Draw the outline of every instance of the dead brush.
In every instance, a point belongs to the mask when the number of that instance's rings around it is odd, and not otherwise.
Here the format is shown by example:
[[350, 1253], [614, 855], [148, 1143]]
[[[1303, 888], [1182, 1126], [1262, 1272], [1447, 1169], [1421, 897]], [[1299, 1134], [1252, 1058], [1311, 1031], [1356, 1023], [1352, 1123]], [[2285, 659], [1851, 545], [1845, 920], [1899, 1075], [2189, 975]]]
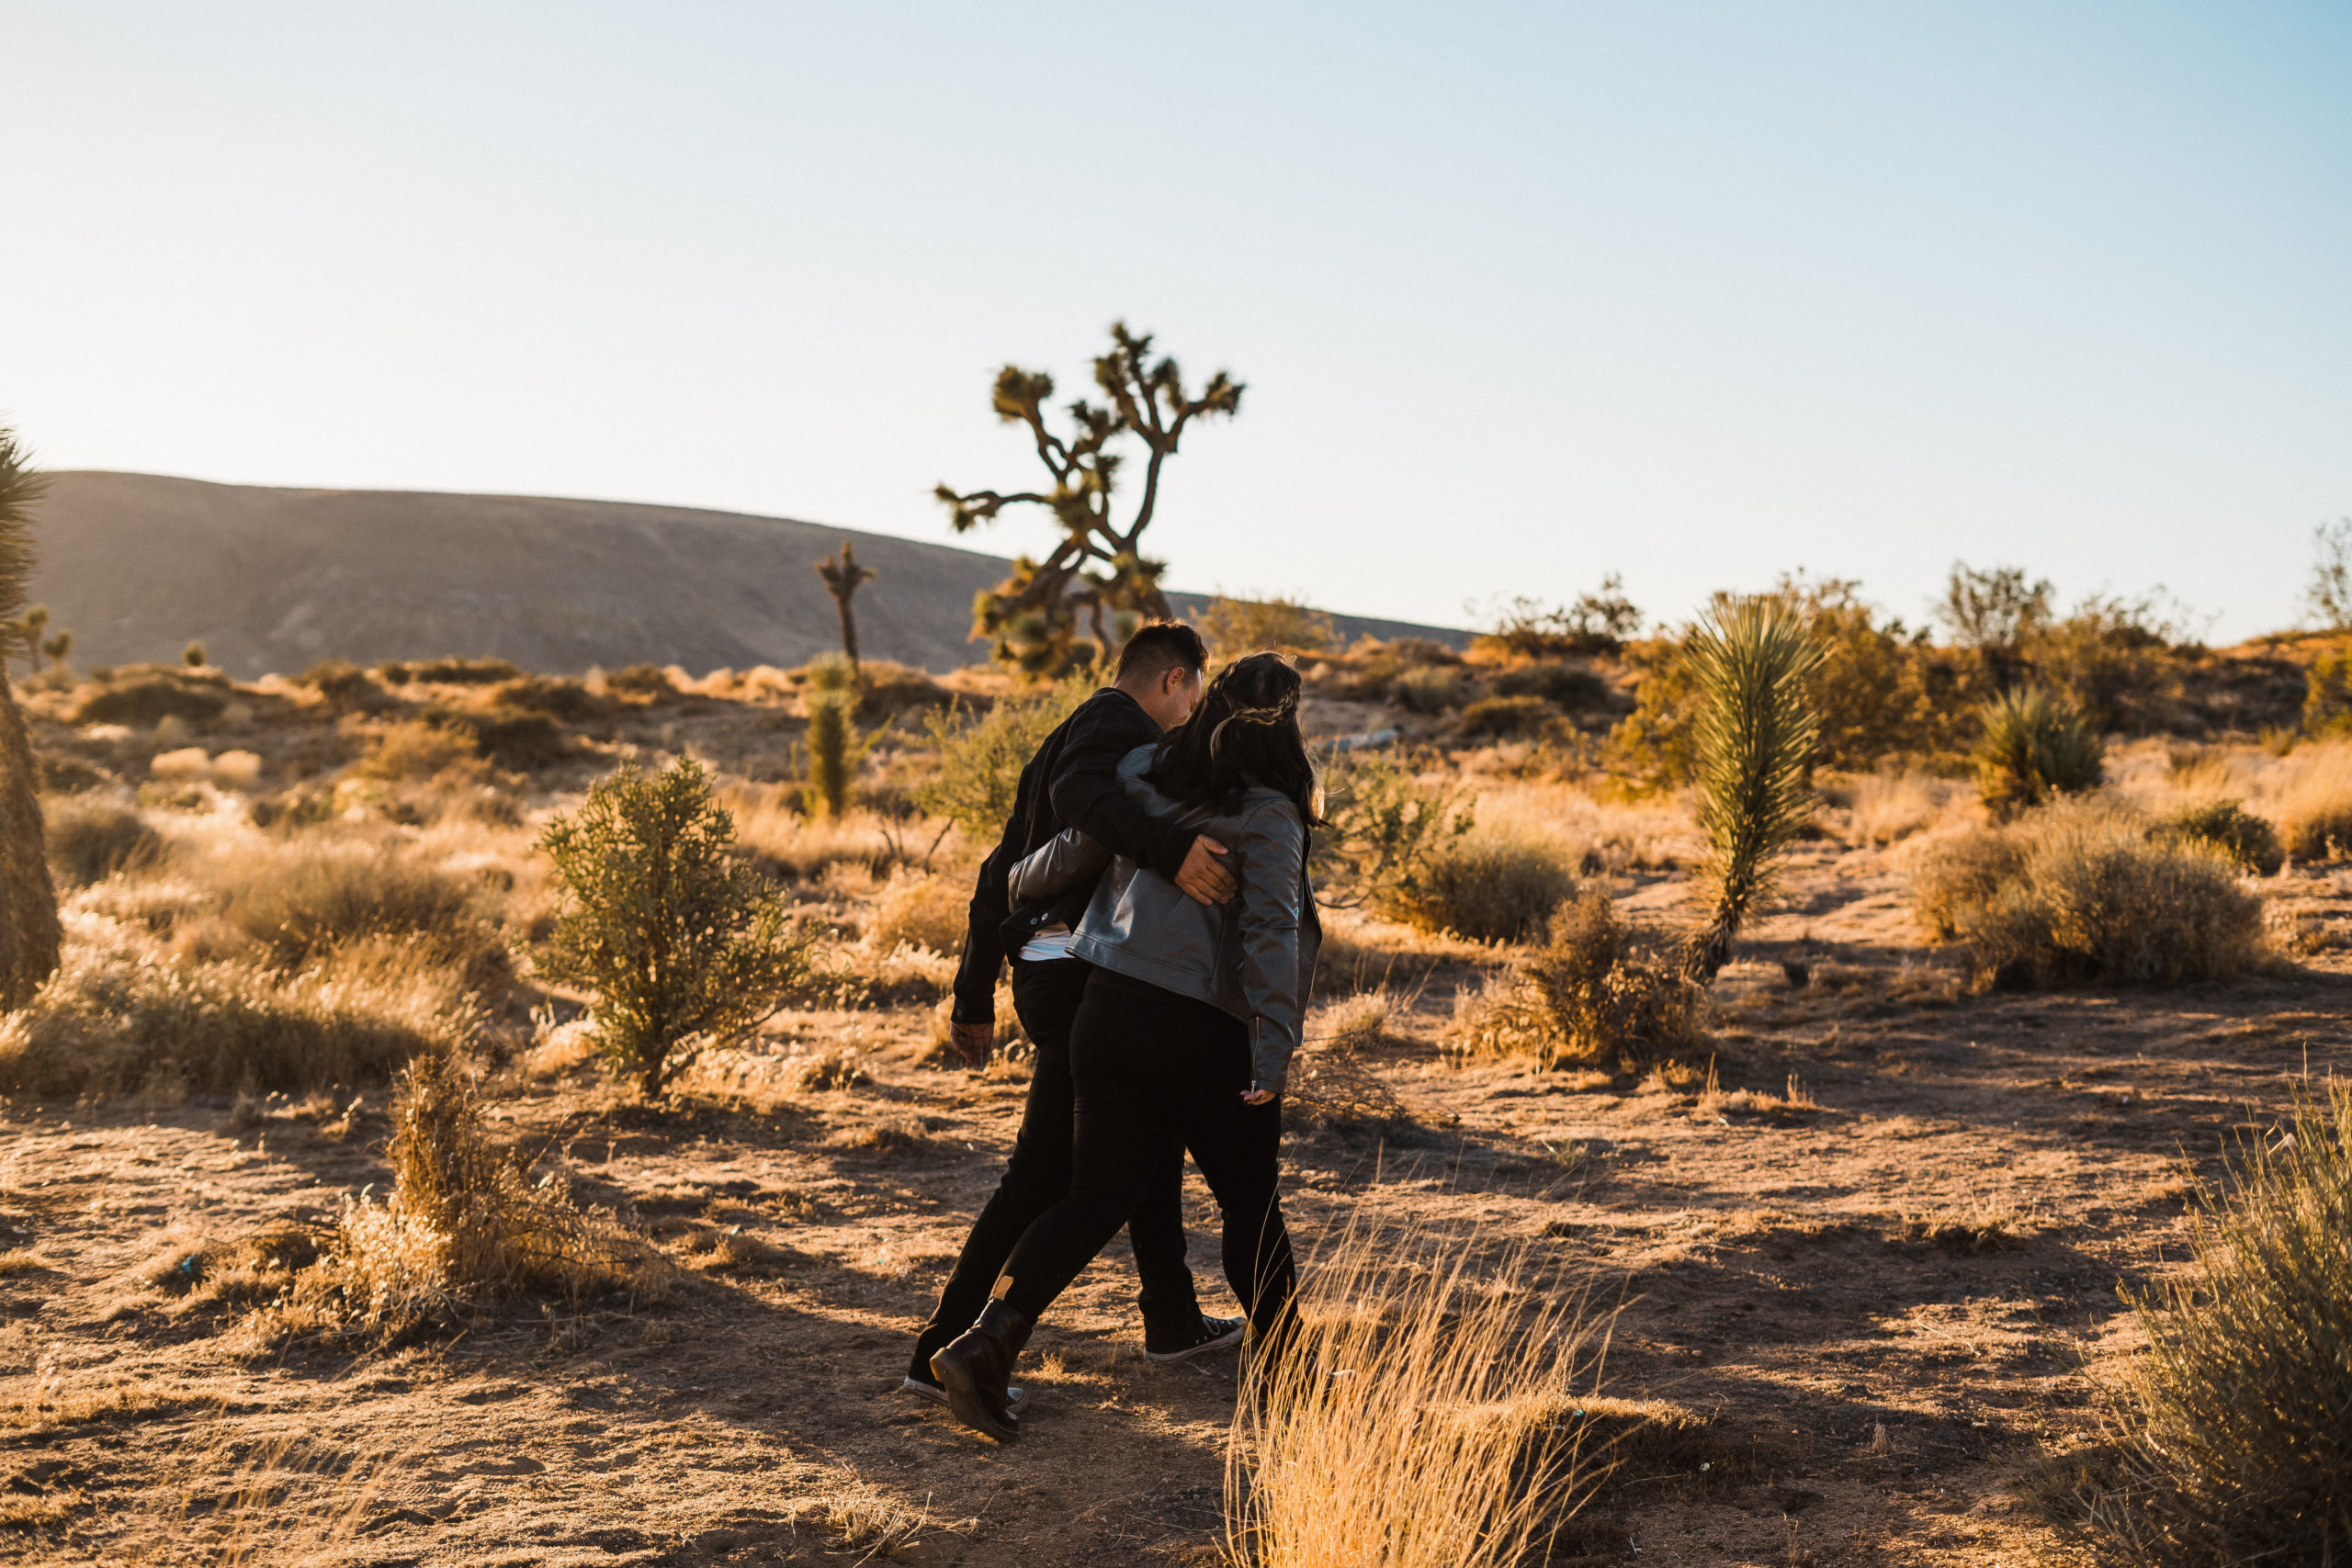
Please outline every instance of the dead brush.
[[1596, 889], [1555, 915], [1548, 942], [1476, 991], [1460, 994], [1449, 1039], [1459, 1057], [1532, 1055], [1545, 1070], [1572, 1064], [1633, 1071], [1702, 1038], [1705, 991], [1689, 974], [1670, 942], [1626, 923], [1608, 897]]
[[1269, 1365], [1258, 1351], [1235, 1416], [1226, 1471], [1227, 1550], [1231, 1562], [1251, 1568], [1498, 1568], [1535, 1559], [1546, 1536], [1573, 1514], [1607, 1466], [1587, 1452], [1581, 1427], [1560, 1417], [1574, 1407], [1577, 1384], [1598, 1377], [1605, 1337], [1574, 1292], [1537, 1288], [1523, 1253], [1509, 1253], [1483, 1268], [1479, 1249], [1458, 1238], [1383, 1226], [1358, 1213], [1306, 1269], [1295, 1337]]
[[2255, 1562], [2319, 1563], [2352, 1560], [2352, 1089], [2334, 1085], [2300, 1101], [2291, 1123], [2238, 1146], [2225, 1190], [2197, 1186], [2191, 1210], [2192, 1277], [2131, 1298], [2149, 1340], [2147, 1350], [2109, 1391], [2110, 1442], [2055, 1477], [2096, 1537], [2122, 1561], [2171, 1568]]
[[1303, 1045], [1292, 1066], [1287, 1088], [1288, 1111], [1305, 1126], [1345, 1131], [1366, 1126], [1391, 1128], [1408, 1125], [1416, 1119], [1410, 1108], [1362, 1055], [1390, 1039], [1392, 1022], [1406, 1003], [1385, 987], [1350, 997], [1318, 1010], [1309, 1020]]
[[605, 1289], [640, 1289], [659, 1283], [661, 1272], [650, 1247], [605, 1214], [582, 1212], [554, 1176], [532, 1183], [526, 1158], [492, 1142], [473, 1080], [455, 1056], [438, 1053], [418, 1057], [401, 1077], [394, 1096], [389, 1159], [394, 1175], [391, 1195], [380, 1204], [364, 1195], [343, 1207], [331, 1265], [347, 1298], [366, 1323], [393, 1327], [444, 1315], [478, 1302], [530, 1293], [556, 1293], [575, 1299]]

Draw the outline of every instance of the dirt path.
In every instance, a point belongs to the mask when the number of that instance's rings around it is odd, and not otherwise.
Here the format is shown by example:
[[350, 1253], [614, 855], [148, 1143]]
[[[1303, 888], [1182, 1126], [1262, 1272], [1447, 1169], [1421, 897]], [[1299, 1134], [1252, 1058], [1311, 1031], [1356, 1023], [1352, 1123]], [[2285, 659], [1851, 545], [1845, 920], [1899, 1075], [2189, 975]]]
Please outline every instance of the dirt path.
[[[232, 1303], [173, 1270], [200, 1245], [322, 1220], [340, 1195], [380, 1179], [381, 1109], [283, 1108], [255, 1122], [198, 1104], [163, 1111], [9, 1104], [0, 1123], [0, 1223], [14, 1232], [0, 1292], [0, 1562], [114, 1562], [142, 1534], [160, 1562], [176, 1535], [155, 1521], [216, 1513], [233, 1462], [378, 1461], [356, 1503], [349, 1560], [383, 1564], [844, 1562], [888, 1546], [901, 1562], [986, 1567], [1216, 1562], [1231, 1360], [1163, 1369], [1143, 1361], [1123, 1243], [1086, 1275], [1035, 1337], [1022, 1376], [1037, 1393], [1023, 1442], [998, 1450], [895, 1389], [907, 1344], [1006, 1150], [1022, 1086], [914, 1066], [921, 1021], [911, 1010], [884, 1020], [875, 1082], [761, 1112], [628, 1111], [587, 1084], [529, 1089], [507, 1106], [518, 1134], [560, 1135], [579, 1188], [643, 1217], [684, 1267], [666, 1300], [486, 1314], [463, 1334], [368, 1355], [257, 1348]], [[1477, 1246], [1520, 1241], [1621, 1312], [1608, 1364], [1609, 1394], [1672, 1403], [1692, 1418], [1679, 1444], [1636, 1443], [1581, 1531], [1590, 1560], [1675, 1563], [2042, 1563], [2069, 1560], [2018, 1485], [2034, 1439], [2082, 1427], [2090, 1363], [2129, 1343], [2117, 1282], [2151, 1279], [2177, 1254], [2187, 1170], [2290, 1101], [2295, 1077], [2352, 1068], [2352, 984], [2339, 964], [2238, 986], [2170, 993], [1956, 998], [1942, 959], [1916, 948], [1886, 857], [1820, 851], [1723, 985], [1713, 1096], [1699, 1062], [1642, 1086], [1439, 1061], [1433, 1040], [1450, 1001], [1430, 994], [1385, 1071], [1422, 1116], [1419, 1134], [1295, 1138], [1286, 1201], [1307, 1244], [1353, 1204], [1458, 1228]], [[1212, 1218], [1194, 1182], [1195, 1266], [1215, 1302]], [[2343, 890], [2316, 879], [2298, 897], [2340, 915]], [[1628, 897], [1637, 908], [1672, 903], [1662, 883]], [[891, 1535], [918, 1512], [930, 1521], [907, 1546]], [[1805, 988], [1791, 987], [1782, 959], [1811, 965]], [[315, 1500], [267, 1517], [315, 1521]]]

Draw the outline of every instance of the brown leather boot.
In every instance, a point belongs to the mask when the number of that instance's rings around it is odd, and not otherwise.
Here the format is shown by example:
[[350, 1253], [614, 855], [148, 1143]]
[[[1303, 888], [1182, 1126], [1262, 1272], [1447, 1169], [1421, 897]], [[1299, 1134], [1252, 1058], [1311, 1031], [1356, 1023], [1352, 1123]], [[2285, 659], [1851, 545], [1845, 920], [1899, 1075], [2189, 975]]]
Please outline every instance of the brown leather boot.
[[932, 1357], [930, 1366], [947, 1394], [948, 1403], [955, 1415], [967, 1425], [1003, 1442], [1018, 1437], [1019, 1418], [1011, 1411], [1008, 1389], [1012, 1368], [1034, 1326], [1033, 1320], [998, 1297], [989, 1301], [973, 1326]]

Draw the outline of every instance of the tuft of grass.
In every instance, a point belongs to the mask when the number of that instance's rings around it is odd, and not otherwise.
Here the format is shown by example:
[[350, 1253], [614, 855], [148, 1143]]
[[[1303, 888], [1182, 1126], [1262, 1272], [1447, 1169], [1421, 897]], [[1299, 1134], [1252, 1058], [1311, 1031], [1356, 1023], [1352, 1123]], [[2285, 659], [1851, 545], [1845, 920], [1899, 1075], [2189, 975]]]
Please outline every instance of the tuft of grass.
[[233, 878], [226, 882], [223, 918], [229, 928], [283, 964], [294, 965], [365, 938], [417, 938], [435, 948], [479, 961], [491, 940], [481, 928], [470, 884], [394, 845], [332, 844], [310, 846], [279, 854], [237, 856]]
[[2131, 1298], [2150, 1344], [2113, 1393], [2117, 1443], [2100, 1463], [2076, 1473], [2073, 1487], [2093, 1530], [2125, 1561], [2170, 1568], [2257, 1562], [2322, 1563], [2352, 1558], [2352, 1090], [2332, 1084], [2323, 1098], [2305, 1099], [2276, 1139], [2245, 1141], [2231, 1161], [2231, 1190], [2195, 1189], [2191, 1217], [2192, 1279]]
[[960, 954], [968, 919], [969, 886], [946, 876], [909, 873], [903, 870], [894, 873], [876, 898], [865, 931], [865, 942], [882, 952], [907, 946], [946, 955]]
[[120, 872], [149, 866], [163, 858], [164, 840], [133, 807], [96, 794], [50, 799], [43, 809], [47, 859], [62, 881], [70, 886], [88, 886]]
[[2300, 748], [2280, 771], [2288, 775], [2279, 785], [2273, 813], [2286, 852], [2301, 862], [2339, 859], [2352, 853], [2352, 745], [2336, 742]]
[[1382, 910], [1426, 931], [1449, 931], [1474, 941], [1518, 942], [1542, 931], [1554, 911], [1577, 889], [1576, 869], [1566, 850], [1551, 835], [1509, 824], [1488, 824], [1443, 839], [1424, 854], [1409, 878], [1381, 901]]
[[1728, 960], [1738, 930], [1770, 895], [1775, 859], [1812, 817], [1815, 803], [1809, 777], [1820, 728], [1805, 682], [1823, 660], [1823, 649], [1809, 636], [1804, 617], [1783, 598], [1766, 596], [1736, 601], [1713, 610], [1690, 635], [1684, 656], [1702, 702], [1693, 732], [1699, 825], [1710, 847], [1699, 878], [1712, 914], [1689, 950], [1692, 974], [1709, 983]]
[[2141, 823], [2112, 807], [2094, 802], [2060, 802], [2007, 825], [1951, 839], [1922, 860], [1914, 882], [1915, 908], [1935, 935], [1969, 943], [1979, 986], [2053, 987], [2082, 983], [2171, 984], [2233, 977], [2256, 966], [2263, 955], [2261, 902], [2239, 887], [2234, 867], [2204, 847], [2150, 840]]
[[1980, 734], [1973, 755], [1980, 800], [1998, 818], [2064, 795], [2094, 789], [2104, 777], [2104, 746], [2094, 725], [2068, 698], [2039, 685], [2013, 689], [1987, 702], [1979, 711]]
[[1595, 890], [1559, 911], [1546, 942], [1477, 991], [1459, 994], [1451, 1036], [1462, 1056], [1532, 1055], [1544, 1069], [1576, 1064], [1636, 1070], [1702, 1039], [1705, 993], [1664, 939], [1627, 924], [1606, 895]]
[[1575, 1407], [1575, 1386], [1598, 1370], [1597, 1337], [1572, 1293], [1537, 1289], [1522, 1253], [1487, 1267], [1461, 1239], [1387, 1230], [1354, 1215], [1305, 1271], [1295, 1336], [1277, 1357], [1256, 1346], [1227, 1451], [1227, 1553], [1245, 1568], [1498, 1568], [1537, 1560], [1545, 1538], [1571, 1517], [1607, 1467], [1586, 1453], [1583, 1429], [1563, 1415]]

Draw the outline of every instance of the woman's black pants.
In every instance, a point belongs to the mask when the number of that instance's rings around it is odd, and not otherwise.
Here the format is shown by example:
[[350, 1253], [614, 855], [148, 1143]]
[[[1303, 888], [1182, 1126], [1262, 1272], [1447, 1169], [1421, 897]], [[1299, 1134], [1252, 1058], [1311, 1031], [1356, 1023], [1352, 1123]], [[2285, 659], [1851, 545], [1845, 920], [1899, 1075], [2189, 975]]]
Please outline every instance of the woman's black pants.
[[1210, 1005], [1098, 967], [1091, 974], [1070, 1033], [1076, 1132], [1070, 1188], [1061, 1201], [1029, 1225], [1004, 1268], [1012, 1281], [1007, 1303], [1033, 1318], [1039, 1316], [1115, 1235], [1158, 1164], [1174, 1145], [1188, 1149], [1223, 1213], [1223, 1269], [1261, 1345], [1285, 1325], [1296, 1283], [1293, 1254], [1278, 1203], [1279, 1102], [1247, 1106], [1239, 1098], [1253, 1079], [1246, 1025]]

